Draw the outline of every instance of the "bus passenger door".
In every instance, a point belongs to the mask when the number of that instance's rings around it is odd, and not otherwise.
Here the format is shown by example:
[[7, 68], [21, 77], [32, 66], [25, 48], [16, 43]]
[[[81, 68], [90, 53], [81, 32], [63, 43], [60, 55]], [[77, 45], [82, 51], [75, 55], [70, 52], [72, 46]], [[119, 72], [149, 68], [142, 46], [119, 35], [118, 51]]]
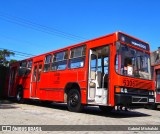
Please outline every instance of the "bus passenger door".
[[105, 105], [107, 105], [107, 101], [109, 88], [108, 89], [109, 85], [109, 64], [110, 46], [108, 45], [104, 46], [102, 46], [95, 48], [94, 48], [90, 50], [89, 59], [89, 64], [88, 81], [88, 104]]
[[89, 68], [88, 81], [88, 102], [90, 103], [94, 103], [95, 101], [96, 92], [98, 84], [97, 77], [97, 70], [98, 66], [97, 68], [98, 62], [98, 55], [95, 51], [91, 50], [90, 51], [90, 56], [89, 60], [90, 60], [89, 64]]
[[31, 97], [36, 98], [37, 98], [37, 91], [39, 87], [39, 83], [41, 78], [42, 64], [42, 62], [36, 62], [38, 63], [34, 63], [33, 68], [32, 77], [32, 81], [31, 85], [32, 83], [31, 88]]

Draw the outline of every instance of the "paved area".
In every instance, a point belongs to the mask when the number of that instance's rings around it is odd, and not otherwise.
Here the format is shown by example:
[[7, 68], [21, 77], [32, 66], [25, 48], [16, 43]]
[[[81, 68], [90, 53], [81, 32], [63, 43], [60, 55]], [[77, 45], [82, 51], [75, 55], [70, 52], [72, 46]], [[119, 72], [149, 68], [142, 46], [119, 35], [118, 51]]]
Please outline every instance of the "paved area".
[[[98, 107], [85, 107], [82, 113], [76, 113], [70, 112], [67, 110], [67, 106], [64, 104], [58, 104], [54, 103], [50, 105], [44, 107], [41, 103], [37, 102], [28, 102], [24, 104], [18, 104], [18, 103], [6, 100], [0, 100], [0, 125], [160, 125], [160, 110], [138, 109], [130, 110], [126, 112], [127, 111], [117, 111], [113, 110], [112, 112], [108, 113], [104, 113], [100, 111]], [[64, 132], [67, 133], [86, 133], [84, 134], [93, 133], [97, 133], [99, 132], [90, 132], [84, 131], [82, 132]], [[119, 132], [122, 133], [152, 133], [150, 132], [130, 132], [127, 131], [123, 132]], [[107, 132], [102, 131], [99, 133], [110, 133], [112, 132]], [[45, 132], [48, 133], [55, 133], [57, 132]], [[120, 133], [115, 131], [111, 133], [118, 133]], [[64, 133], [63, 131], [61, 132], [60, 131], [57, 133]], [[0, 133], [4, 133], [5, 132], [0, 132]]]

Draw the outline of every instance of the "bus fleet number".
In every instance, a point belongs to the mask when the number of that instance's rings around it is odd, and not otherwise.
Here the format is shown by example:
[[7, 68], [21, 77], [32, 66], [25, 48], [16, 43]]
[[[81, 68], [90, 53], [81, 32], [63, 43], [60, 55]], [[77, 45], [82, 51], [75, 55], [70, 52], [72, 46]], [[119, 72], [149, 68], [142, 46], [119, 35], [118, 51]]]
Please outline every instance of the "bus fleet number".
[[133, 80], [124, 79], [123, 82], [124, 86], [135, 87], [136, 85], [135, 81]]

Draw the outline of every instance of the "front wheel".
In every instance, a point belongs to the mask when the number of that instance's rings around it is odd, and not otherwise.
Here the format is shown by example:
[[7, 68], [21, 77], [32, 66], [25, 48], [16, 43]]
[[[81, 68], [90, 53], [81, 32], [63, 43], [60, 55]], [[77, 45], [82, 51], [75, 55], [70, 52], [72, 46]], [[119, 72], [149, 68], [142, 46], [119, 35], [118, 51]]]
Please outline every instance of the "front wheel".
[[81, 96], [78, 90], [74, 89], [71, 89], [68, 94], [67, 100], [67, 104], [69, 111], [74, 112], [78, 112], [82, 111], [83, 107], [81, 103]]
[[155, 103], [151, 105], [150, 104], [150, 109], [155, 110], [157, 110], [157, 104]]
[[157, 110], [157, 104], [155, 103], [151, 105], [145, 105], [145, 108], [148, 109]]

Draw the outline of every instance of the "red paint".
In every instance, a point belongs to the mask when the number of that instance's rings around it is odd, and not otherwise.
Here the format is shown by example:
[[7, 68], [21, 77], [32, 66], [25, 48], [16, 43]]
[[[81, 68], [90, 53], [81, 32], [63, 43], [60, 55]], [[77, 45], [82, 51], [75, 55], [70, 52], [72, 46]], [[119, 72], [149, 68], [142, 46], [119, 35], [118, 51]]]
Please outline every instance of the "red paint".
[[[89, 61], [88, 57], [90, 48], [93, 48], [105, 45], [110, 45], [110, 64], [109, 69], [110, 75], [108, 81], [109, 79], [109, 99], [108, 104], [112, 106], [114, 106], [114, 86], [124, 86], [124, 81], [124, 79], [126, 79], [133, 82], [130, 84], [125, 85], [127, 87], [132, 87], [142, 89], [150, 90], [154, 90], [154, 82], [149, 80], [138, 79], [119, 75], [115, 72], [115, 62], [116, 48], [115, 43], [118, 39], [117, 34], [118, 36], [118, 32], [115, 33], [111, 34], [98, 38], [84, 42], [61, 49], [43, 54], [38, 56], [33, 57], [23, 60], [27, 62], [31, 60], [32, 62], [32, 68], [31, 66], [30, 71], [31, 72], [26, 75], [20, 76], [18, 76], [18, 68], [20, 67], [19, 63], [24, 61], [21, 61], [11, 64], [10, 69], [10, 76], [14, 69], [15, 71], [15, 78], [13, 78], [9, 85], [9, 96], [15, 96], [16, 94], [16, 90], [19, 85], [23, 87], [24, 91], [24, 98], [37, 98], [41, 100], [48, 100], [60, 102], [64, 102], [65, 100], [65, 94], [64, 94], [66, 87], [68, 83], [76, 83], [79, 85], [81, 93], [81, 99], [83, 104], [87, 104], [88, 84], [88, 69]], [[65, 50], [68, 50], [68, 59], [70, 56], [70, 50], [73, 48], [84, 45], [85, 43], [86, 47], [86, 54], [84, 68], [70, 69], [68, 67], [64, 70], [52, 71], [44, 72], [44, 64], [46, 55], [52, 54], [50, 55], [52, 55], [58, 52], [61, 52]], [[133, 46], [132, 47], [138, 50], [142, 50], [140, 48]], [[40, 75], [40, 80], [38, 80], [38, 75]], [[134, 37], [124, 34], [132, 38]], [[41, 72], [39, 69], [41, 64]], [[50, 67], [52, 66], [51, 62], [50, 64], [49, 63]], [[146, 53], [151, 53], [148, 51], [146, 51]], [[133, 84], [134, 81], [135, 84]], [[68, 60], [67, 63], [68, 65]]]

